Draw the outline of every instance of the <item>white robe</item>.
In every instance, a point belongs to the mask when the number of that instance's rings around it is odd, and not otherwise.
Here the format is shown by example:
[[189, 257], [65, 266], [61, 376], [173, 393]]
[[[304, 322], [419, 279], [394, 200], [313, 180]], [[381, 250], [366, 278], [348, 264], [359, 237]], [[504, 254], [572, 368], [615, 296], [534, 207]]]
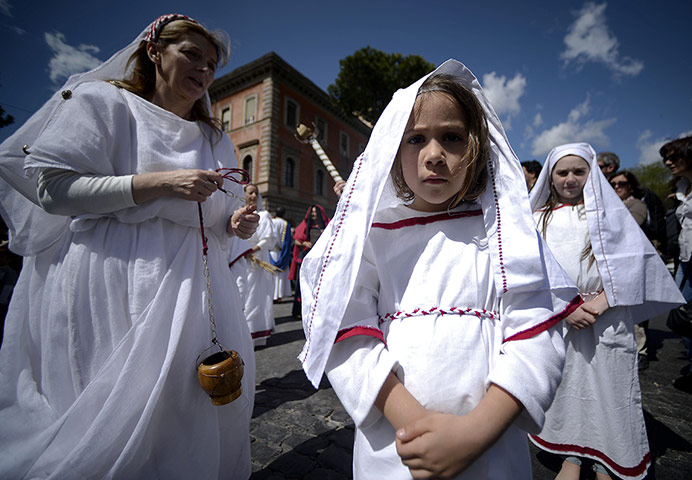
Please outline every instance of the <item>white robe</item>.
[[[566, 349], [566, 357], [563, 378], [552, 405], [548, 411], [544, 428], [538, 435], [530, 437], [538, 446], [553, 453], [591, 458], [602, 463], [622, 478], [639, 479], [644, 477], [651, 460], [643, 414], [637, 367], [637, 349], [633, 330], [635, 321], [643, 320], [633, 318], [629, 306], [616, 306], [609, 309], [589, 328], [577, 330], [564, 323], [562, 328]], [[574, 206], [564, 205], [553, 210], [545, 238], [556, 259], [575, 282], [585, 300], [595, 297], [603, 288], [597, 266], [579, 258], [589, 236], [583, 205]], [[538, 224], [541, 211], [534, 214]]]
[[[273, 309], [274, 275], [255, 263], [243, 257], [239, 259], [231, 266], [241, 297], [244, 301], [244, 312], [255, 346], [265, 345], [268, 338], [275, 330], [275, 323]], [[239, 243], [250, 248], [258, 245], [260, 249], [253, 254], [258, 259], [266, 263], [270, 263], [269, 250], [275, 243], [274, 231], [270, 214], [265, 209], [258, 212], [260, 219], [257, 230], [247, 241]], [[232, 252], [233, 260], [241, 253], [247, 250], [243, 247], [239, 248], [233, 247]]]
[[[215, 407], [198, 384], [196, 370], [197, 355], [211, 345], [197, 203], [165, 197], [108, 214], [75, 216], [50, 250], [26, 259], [6, 321], [5, 338], [0, 358], [0, 478], [230, 478], [247, 479], [250, 473], [249, 424], [254, 398], [254, 357], [249, 332], [243, 319], [237, 291], [226, 288], [232, 281], [225, 263], [227, 220], [239, 204], [218, 192], [202, 203], [218, 339], [229, 349], [237, 350], [245, 362], [242, 396], [226, 406]], [[132, 94], [103, 82], [90, 82], [77, 86], [33, 145], [26, 164], [33, 168], [61, 168], [100, 175], [121, 175], [185, 168], [216, 169], [233, 159], [232, 145], [226, 137], [212, 147], [197, 123], [186, 121]]]
[[[325, 371], [335, 391], [356, 425], [354, 456], [354, 479], [410, 479], [410, 473], [396, 453], [394, 428], [373, 404], [389, 372], [393, 370], [403, 384], [426, 409], [460, 415], [468, 413], [480, 402], [490, 383], [495, 383], [519, 399], [526, 409], [494, 445], [457, 478], [472, 479], [498, 479], [531, 478], [531, 467], [525, 430], [538, 432], [561, 376], [564, 348], [559, 332], [550, 327], [567, 313], [534, 307], [546, 303], [532, 292], [508, 295], [499, 302], [493, 280], [493, 270], [482, 216], [477, 205], [469, 206], [478, 213], [468, 216], [418, 212], [402, 205], [378, 213], [366, 241], [355, 287]], [[505, 322], [510, 322], [514, 331], [522, 325], [522, 333], [508, 339]]]
[[[285, 234], [291, 236], [290, 225], [284, 218], [273, 218], [272, 220], [276, 242], [275, 247], [270, 251], [270, 255], [273, 261], [277, 261], [280, 256], [284, 237]], [[290, 269], [290, 262], [288, 267], [277, 273], [274, 277], [274, 300], [276, 300], [292, 296], [291, 285], [288, 277]]]

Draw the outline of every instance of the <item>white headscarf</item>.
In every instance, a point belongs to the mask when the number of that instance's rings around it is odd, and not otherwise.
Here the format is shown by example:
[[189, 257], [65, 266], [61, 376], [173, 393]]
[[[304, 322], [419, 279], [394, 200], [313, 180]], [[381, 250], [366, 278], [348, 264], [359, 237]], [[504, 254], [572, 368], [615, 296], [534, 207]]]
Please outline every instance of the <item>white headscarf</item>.
[[598, 167], [595, 150], [587, 143], [572, 143], [556, 147], [549, 153], [544, 166], [530, 195], [531, 207], [534, 212], [544, 206], [550, 196], [551, 174], [556, 162], [568, 155], [580, 156], [589, 164], [590, 170], [583, 192], [585, 211], [592, 248], [609, 305], [634, 307], [635, 318], [643, 320], [673, 308], [684, 301], [673, 279], [654, 248]]
[[[314, 385], [318, 385], [349, 299], [353, 290], [365, 241], [376, 212], [403, 203], [396, 195], [390, 172], [419, 89], [429, 74], [407, 88], [396, 92], [375, 126], [366, 149], [355, 163], [334, 216], [324, 233], [303, 261], [301, 272], [301, 287], [306, 344], [299, 358], [308, 377]], [[448, 60], [431, 74], [449, 74], [474, 93], [484, 111], [488, 121], [490, 153], [487, 188], [479, 199], [482, 210], [493, 265], [495, 286], [500, 296], [509, 291], [535, 291], [564, 288], [571, 289], [573, 284], [549, 254], [544, 257], [542, 242], [535, 229], [526, 193], [525, 178], [519, 161], [510, 146], [501, 123], [472, 72], [456, 60]], [[325, 285], [331, 286], [325, 293]]]
[[[69, 217], [48, 214], [39, 206], [36, 179], [25, 175], [24, 168], [25, 150], [30, 150], [32, 144], [42, 132], [62, 102], [69, 98], [71, 91], [81, 84], [86, 82], [127, 78], [131, 71], [127, 64], [130, 57], [136, 50], [140, 43], [151, 35], [157, 36], [162, 27], [174, 20], [184, 19], [199, 23], [185, 15], [174, 14], [161, 16], [149, 25], [128, 45], [116, 53], [103, 63], [88, 72], [72, 75], [58, 91], [11, 136], [0, 145], [0, 213], [8, 226], [10, 239], [9, 249], [22, 256], [36, 255], [58, 241], [67, 228], [70, 221]], [[206, 98], [209, 111], [210, 104], [208, 94]]]

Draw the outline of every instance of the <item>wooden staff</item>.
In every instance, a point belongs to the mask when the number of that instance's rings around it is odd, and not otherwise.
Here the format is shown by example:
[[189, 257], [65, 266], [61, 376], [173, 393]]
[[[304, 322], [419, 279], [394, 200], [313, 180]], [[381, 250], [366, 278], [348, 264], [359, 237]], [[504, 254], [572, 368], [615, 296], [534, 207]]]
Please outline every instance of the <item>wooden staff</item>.
[[336, 183], [344, 181], [343, 179], [318, 142], [314, 124], [313, 123], [313, 129], [301, 123], [296, 129], [297, 132], [295, 136], [297, 140], [303, 143], [309, 143], [316, 152], [330, 175]]

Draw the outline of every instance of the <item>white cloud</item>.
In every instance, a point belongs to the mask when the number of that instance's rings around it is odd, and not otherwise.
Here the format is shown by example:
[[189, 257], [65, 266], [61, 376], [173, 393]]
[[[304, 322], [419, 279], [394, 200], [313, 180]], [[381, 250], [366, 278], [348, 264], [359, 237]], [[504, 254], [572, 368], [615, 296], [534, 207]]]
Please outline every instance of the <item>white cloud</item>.
[[494, 71], [483, 76], [483, 89], [498, 116], [504, 116], [503, 121], [506, 129], [511, 129], [510, 122], [511, 117], [519, 113], [521, 109], [519, 102], [520, 97], [524, 94], [527, 82], [525, 77], [519, 73], [509, 80], [504, 75], [498, 76]]
[[596, 145], [605, 146], [609, 144], [609, 138], [604, 130], [616, 122], [615, 118], [600, 120], [590, 120], [582, 118], [590, 112], [590, 99], [588, 96], [585, 101], [572, 109], [569, 113], [566, 121], [540, 132], [532, 141], [532, 154], [535, 156], [544, 156], [554, 147], [565, 143], [580, 142], [588, 142]]
[[6, 16], [11, 17], [12, 17], [12, 15], [11, 10], [12, 6], [8, 0], [0, 0], [0, 13], [1, 13]]
[[[666, 137], [655, 139], [651, 139], [653, 133], [649, 130], [646, 130], [641, 134], [637, 140], [636, 145], [640, 152], [640, 156], [639, 161], [640, 165], [646, 165], [656, 163], [662, 160], [659, 151], [664, 144], [672, 140], [670, 137]], [[681, 138], [689, 136], [692, 136], [692, 131], [680, 133], [676, 138]]]
[[570, 27], [564, 39], [566, 50], [561, 53], [560, 58], [564, 61], [565, 65], [574, 60], [580, 67], [587, 62], [601, 62], [617, 74], [637, 76], [644, 67], [643, 62], [627, 57], [620, 57], [619, 50], [619, 41], [610, 31], [607, 24], [605, 15], [606, 3], [598, 5], [588, 1], [577, 14], [577, 18]]
[[51, 81], [55, 84], [75, 73], [83, 72], [93, 68], [99, 65], [102, 62], [92, 54], [100, 51], [98, 47], [90, 45], [79, 45], [75, 47], [65, 43], [65, 37], [62, 33], [57, 32], [53, 33], [45, 33], [45, 41], [54, 53], [49, 62], [49, 74]]

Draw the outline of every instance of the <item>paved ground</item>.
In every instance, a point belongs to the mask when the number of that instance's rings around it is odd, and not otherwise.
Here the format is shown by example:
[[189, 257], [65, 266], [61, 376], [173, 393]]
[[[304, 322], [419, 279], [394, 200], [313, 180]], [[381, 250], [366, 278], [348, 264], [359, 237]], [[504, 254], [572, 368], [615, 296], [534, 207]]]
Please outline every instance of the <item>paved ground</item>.
[[[290, 303], [274, 305], [278, 332], [270, 338], [267, 347], [256, 350], [257, 368], [257, 383], [255, 409], [251, 426], [253, 470], [252, 480], [279, 479], [338, 480], [351, 478], [353, 424], [326, 381], [316, 390], [309, 384], [296, 358], [303, 344], [304, 339], [301, 322], [290, 318]], [[692, 395], [677, 390], [671, 385], [686, 363], [682, 357], [683, 348], [680, 339], [666, 328], [664, 317], [651, 320], [649, 333], [652, 359], [649, 369], [642, 371], [640, 375], [647, 428], [654, 461], [646, 480], [688, 480], [692, 478]], [[531, 446], [535, 480], [553, 479], [559, 468], [559, 461]], [[595, 477], [583, 474], [584, 480]]]

